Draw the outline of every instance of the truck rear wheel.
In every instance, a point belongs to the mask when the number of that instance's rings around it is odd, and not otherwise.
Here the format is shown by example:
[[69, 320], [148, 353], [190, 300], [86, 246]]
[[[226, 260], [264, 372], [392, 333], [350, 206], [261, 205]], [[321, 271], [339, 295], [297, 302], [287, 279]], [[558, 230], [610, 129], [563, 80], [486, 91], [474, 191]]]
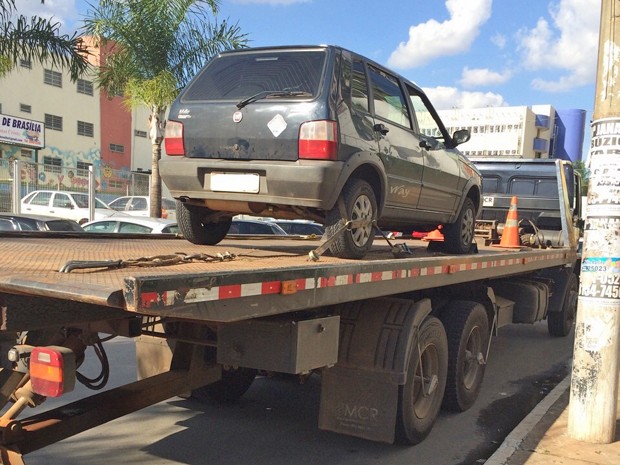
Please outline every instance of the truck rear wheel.
[[474, 237], [476, 212], [474, 204], [470, 198], [466, 198], [456, 221], [453, 223], [445, 225], [443, 230], [444, 238], [444, 248], [448, 253], [459, 254], [465, 254], [470, 253]]
[[218, 243], [225, 237], [229, 230], [232, 221], [231, 217], [217, 222], [206, 222], [205, 217], [211, 211], [205, 208], [186, 204], [177, 200], [177, 221], [181, 232], [186, 239], [192, 243], [202, 245], [214, 245]]
[[[351, 179], [345, 186], [341, 194], [341, 198], [327, 216], [326, 221], [326, 234], [328, 238], [334, 236], [347, 220], [377, 220], [377, 203], [374, 191], [366, 181], [359, 179]], [[374, 237], [374, 228], [372, 224], [359, 227], [354, 227], [344, 231], [330, 246], [330, 251], [335, 257], [353, 259], [361, 259], [371, 248]], [[342, 206], [344, 211], [340, 211]]]
[[488, 344], [489, 332], [488, 318], [485, 308], [479, 303], [468, 301], [454, 301], [442, 320], [447, 334], [449, 355], [446, 390], [444, 396], [442, 407], [447, 410], [456, 411], [465, 411], [473, 405], [478, 396], [482, 383], [486, 366], [485, 353]]
[[445, 331], [441, 322], [436, 317], [427, 317], [421, 325], [419, 331], [418, 336], [411, 349], [407, 369], [407, 375], [405, 384], [399, 388], [398, 414], [396, 428], [396, 439], [398, 443], [413, 444], [418, 444], [429, 434], [438, 416], [446, 384], [446, 375], [448, 363], [448, 345]]
[[578, 279], [574, 273], [571, 273], [569, 277], [569, 281], [567, 285], [563, 306], [559, 312], [549, 312], [547, 316], [548, 330], [550, 335], [558, 337], [565, 337], [571, 332], [577, 310], [577, 305], [579, 289]]

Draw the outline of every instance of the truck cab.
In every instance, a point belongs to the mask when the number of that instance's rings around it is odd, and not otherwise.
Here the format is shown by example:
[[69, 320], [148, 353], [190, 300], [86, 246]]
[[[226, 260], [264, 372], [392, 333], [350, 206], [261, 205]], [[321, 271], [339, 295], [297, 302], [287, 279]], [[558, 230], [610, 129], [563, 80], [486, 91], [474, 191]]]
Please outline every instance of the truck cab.
[[512, 198], [516, 196], [520, 231], [522, 238], [532, 241], [531, 245], [544, 246], [552, 246], [575, 245], [580, 238], [582, 226], [582, 194], [581, 175], [574, 168], [570, 161], [555, 159], [503, 159], [494, 157], [471, 159], [483, 176], [483, 208], [476, 229], [492, 241], [500, 237]]

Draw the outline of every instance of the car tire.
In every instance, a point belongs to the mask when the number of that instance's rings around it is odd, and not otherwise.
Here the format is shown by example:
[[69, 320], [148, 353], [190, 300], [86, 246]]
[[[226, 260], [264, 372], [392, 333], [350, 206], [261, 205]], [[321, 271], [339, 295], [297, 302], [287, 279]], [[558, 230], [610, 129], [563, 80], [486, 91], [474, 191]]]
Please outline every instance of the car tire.
[[[345, 186], [336, 205], [327, 215], [325, 232], [328, 239], [333, 237], [348, 220], [354, 221], [364, 219], [377, 220], [377, 203], [375, 194], [371, 186], [365, 180], [353, 178]], [[374, 224], [356, 228], [351, 228], [344, 231], [332, 242], [329, 248], [332, 255], [336, 257], [350, 259], [360, 259], [364, 257], [371, 247], [374, 239]]]
[[206, 208], [190, 205], [177, 201], [177, 222], [182, 235], [189, 241], [194, 244], [205, 245], [214, 245], [218, 243], [225, 237], [229, 230], [232, 221], [231, 217], [217, 222], [209, 222], [205, 221], [206, 215], [211, 211]]
[[229, 404], [237, 401], [246, 393], [251, 386], [258, 372], [256, 369], [241, 367], [222, 367], [222, 379], [211, 384], [192, 390], [191, 396], [198, 400], [211, 400], [223, 404]]
[[449, 253], [458, 254], [466, 254], [471, 252], [474, 237], [474, 233], [476, 214], [475, 206], [473, 202], [470, 198], [466, 198], [459, 214], [455, 222], [444, 226], [443, 230], [444, 240], [444, 250]]

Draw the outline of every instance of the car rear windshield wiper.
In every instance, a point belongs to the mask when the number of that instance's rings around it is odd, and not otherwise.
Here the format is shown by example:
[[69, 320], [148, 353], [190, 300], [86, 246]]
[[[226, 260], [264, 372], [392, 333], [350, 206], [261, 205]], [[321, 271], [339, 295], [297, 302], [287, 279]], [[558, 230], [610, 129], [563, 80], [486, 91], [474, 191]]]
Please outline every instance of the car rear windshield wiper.
[[262, 91], [247, 98], [242, 100], [236, 104], [237, 108], [240, 109], [252, 102], [269, 97], [294, 97], [301, 96], [310, 97], [313, 95], [304, 91]]

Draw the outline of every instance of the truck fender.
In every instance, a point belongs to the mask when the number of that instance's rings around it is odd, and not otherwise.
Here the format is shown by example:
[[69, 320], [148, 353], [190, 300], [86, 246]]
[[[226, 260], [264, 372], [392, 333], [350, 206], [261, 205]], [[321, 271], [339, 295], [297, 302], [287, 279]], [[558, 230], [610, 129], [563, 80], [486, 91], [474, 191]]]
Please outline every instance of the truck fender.
[[431, 300], [425, 299], [415, 302], [406, 299], [380, 298], [342, 304], [334, 307], [335, 312], [340, 314], [340, 342], [338, 363], [333, 367], [323, 370], [319, 422], [319, 428], [362, 438], [390, 443], [394, 441], [397, 415], [399, 386], [405, 384], [407, 367], [412, 346], [416, 343], [417, 331], [424, 320], [431, 312]]

